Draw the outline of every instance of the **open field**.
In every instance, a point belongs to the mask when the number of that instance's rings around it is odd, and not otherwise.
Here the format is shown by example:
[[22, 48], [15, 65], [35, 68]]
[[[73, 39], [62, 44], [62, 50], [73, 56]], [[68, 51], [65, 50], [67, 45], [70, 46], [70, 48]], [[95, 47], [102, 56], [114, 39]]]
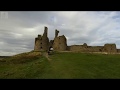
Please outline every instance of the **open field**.
[[[41, 54], [36, 54], [32, 52], [28, 54], [28, 53], [21, 54], [13, 57], [6, 58], [0, 61], [0, 78], [21, 79], [21, 78], [26, 79], [24, 78], [33, 79], [117, 79], [119, 78], [120, 80], [120, 55], [118, 54], [108, 55], [110, 54], [94, 54], [86, 53], [60, 52], [55, 52], [54, 54], [47, 57], [45, 55]], [[49, 58], [50, 60], [47, 59]]]

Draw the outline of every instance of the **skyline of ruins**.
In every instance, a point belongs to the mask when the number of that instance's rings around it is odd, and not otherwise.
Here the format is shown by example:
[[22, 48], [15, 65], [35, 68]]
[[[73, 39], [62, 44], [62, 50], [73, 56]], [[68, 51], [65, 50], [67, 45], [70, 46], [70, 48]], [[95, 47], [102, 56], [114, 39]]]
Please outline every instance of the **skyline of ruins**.
[[37, 34], [43, 33], [43, 29], [45, 25], [46, 26], [49, 28], [48, 35], [50, 39], [53, 39], [54, 37], [54, 30], [56, 29], [60, 30], [59, 36], [60, 35], [64, 34], [66, 37], [68, 41], [67, 44], [70, 45], [75, 45], [73, 44], [79, 45], [85, 43], [90, 46], [101, 46], [105, 44], [106, 43], [116, 43], [117, 48], [120, 48], [120, 37], [119, 33], [120, 27], [120, 12], [116, 11], [104, 11], [99, 12], [95, 11], [89, 12], [85, 11], [75, 12], [50, 12], [44, 12], [40, 11], [36, 12], [31, 12], [33, 11], [28, 12], [10, 11], [12, 12], [8, 12], [8, 18], [4, 18], [0, 19], [0, 55], [13, 55], [19, 53], [25, 52], [33, 50], [34, 44], [34, 38], [35, 38]]

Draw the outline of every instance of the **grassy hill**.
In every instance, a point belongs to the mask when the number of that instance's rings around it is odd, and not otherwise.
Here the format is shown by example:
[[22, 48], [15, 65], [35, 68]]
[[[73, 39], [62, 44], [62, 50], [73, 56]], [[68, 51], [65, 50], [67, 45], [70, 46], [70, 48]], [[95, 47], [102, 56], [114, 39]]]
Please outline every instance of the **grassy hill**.
[[43, 52], [27, 52], [29, 53], [24, 53], [20, 54], [7, 58], [0, 60], [0, 78], [25, 79], [25, 78], [32, 79], [107, 79], [112, 78], [117, 79], [115, 78], [120, 78], [120, 55], [112, 55], [98, 54], [82, 53], [64, 52], [55, 52], [54, 54], [47, 57], [45, 53]]

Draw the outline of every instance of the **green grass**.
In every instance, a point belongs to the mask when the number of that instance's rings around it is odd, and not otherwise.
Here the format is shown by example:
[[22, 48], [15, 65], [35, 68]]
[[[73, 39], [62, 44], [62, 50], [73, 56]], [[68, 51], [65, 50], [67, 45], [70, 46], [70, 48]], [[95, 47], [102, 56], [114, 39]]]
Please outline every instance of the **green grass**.
[[49, 56], [49, 57], [51, 60], [52, 61], [47, 60], [47, 58], [42, 55], [37, 55], [27, 56], [27, 54], [23, 54], [17, 57], [13, 57], [6, 59], [5, 59], [1, 62], [0, 63], [0, 79], [4, 78], [13, 79], [25, 79], [23, 78], [32, 79], [117, 79], [119, 78], [120, 80], [120, 55], [110, 55], [98, 54], [80, 53], [65, 52], [59, 53], [61, 52], [55, 52], [54, 54]]

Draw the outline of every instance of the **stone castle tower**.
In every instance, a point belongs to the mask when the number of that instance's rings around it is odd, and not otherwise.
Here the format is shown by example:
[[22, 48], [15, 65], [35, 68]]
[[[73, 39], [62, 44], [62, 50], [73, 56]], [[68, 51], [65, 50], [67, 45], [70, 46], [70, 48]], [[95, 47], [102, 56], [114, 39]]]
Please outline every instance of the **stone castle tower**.
[[65, 36], [64, 35], [60, 36], [58, 36], [59, 31], [57, 30], [55, 30], [55, 36], [53, 45], [53, 49], [59, 51], [65, 51], [67, 48], [67, 41]]
[[44, 31], [43, 35], [38, 35], [37, 39], [36, 37], [35, 39], [35, 43], [34, 50], [37, 51], [47, 51], [49, 47], [49, 38], [47, 37], [48, 29], [47, 27], [44, 27]]
[[65, 36], [64, 35], [60, 36], [58, 36], [59, 31], [57, 30], [55, 30], [55, 36], [54, 40], [50, 40], [50, 41], [49, 43], [49, 38], [47, 36], [48, 29], [46, 26], [44, 30], [43, 37], [42, 35], [38, 35], [37, 39], [36, 37], [35, 39], [35, 43], [34, 50], [37, 51], [46, 51], [51, 47], [55, 50], [63, 51], [67, 49], [67, 41]]

